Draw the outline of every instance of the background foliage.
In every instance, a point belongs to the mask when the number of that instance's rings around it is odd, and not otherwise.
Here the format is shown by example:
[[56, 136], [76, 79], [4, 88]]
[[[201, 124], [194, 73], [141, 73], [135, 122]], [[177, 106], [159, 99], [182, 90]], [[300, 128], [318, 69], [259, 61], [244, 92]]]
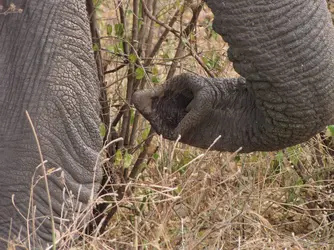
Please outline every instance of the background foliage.
[[[104, 122], [100, 132], [108, 142], [120, 136], [125, 139], [106, 148], [106, 153], [110, 159], [105, 169], [112, 178], [107, 180], [102, 194], [108, 201], [104, 206], [109, 215], [101, 220], [93, 236], [82, 243], [89, 249], [334, 249], [333, 208], [333, 173], [332, 127], [305, 143], [276, 152], [243, 154], [208, 152], [164, 140], [154, 134], [149, 125], [132, 106], [131, 99], [132, 93], [137, 89], [150, 88], [181, 72], [191, 72], [207, 76], [232, 77], [237, 76], [226, 56], [227, 45], [212, 29], [213, 15], [206, 5], [196, 0], [173, 1], [151, 0], [95, 0], [96, 13], [100, 37], [95, 37], [94, 50], [102, 53], [103, 81], [102, 91], [107, 91], [102, 101]], [[334, 10], [332, 1], [328, 1], [330, 9]]]

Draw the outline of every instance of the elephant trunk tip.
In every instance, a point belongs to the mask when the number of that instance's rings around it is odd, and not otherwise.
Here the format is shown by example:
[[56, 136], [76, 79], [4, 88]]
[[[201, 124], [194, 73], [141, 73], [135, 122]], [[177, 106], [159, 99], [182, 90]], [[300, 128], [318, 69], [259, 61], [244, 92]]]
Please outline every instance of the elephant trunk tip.
[[158, 99], [164, 96], [164, 88], [161, 84], [159, 86], [152, 89], [138, 90], [132, 95], [132, 101], [135, 106], [141, 114], [146, 115], [148, 115], [152, 113], [153, 105], [153, 103], [152, 103], [154, 99], [159, 98]]
[[132, 101], [137, 110], [141, 113], [145, 115], [149, 115], [152, 111], [152, 90], [138, 90], [133, 94], [132, 99]]

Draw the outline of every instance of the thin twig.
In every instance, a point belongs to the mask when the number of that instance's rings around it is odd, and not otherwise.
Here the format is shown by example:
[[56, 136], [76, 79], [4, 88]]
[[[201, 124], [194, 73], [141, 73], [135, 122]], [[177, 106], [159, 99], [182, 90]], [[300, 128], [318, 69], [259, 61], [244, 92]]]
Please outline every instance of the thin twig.
[[144, 2], [142, 2], [143, 9], [146, 15], [155, 22], [162, 26], [166, 29], [173, 33], [176, 36], [180, 38], [181, 37], [179, 32], [172, 27], [171, 27], [163, 22], [158, 20], [158, 19], [154, 17], [148, 9]]
[[140, 172], [140, 167], [142, 163], [143, 163], [148, 151], [148, 149], [150, 145], [153, 138], [154, 132], [155, 131], [151, 128], [148, 135], [146, 140], [144, 144], [143, 150], [138, 157], [136, 162], [135, 163], [129, 176], [130, 179], [135, 179], [138, 175]]
[[[156, 54], [160, 49], [163, 42], [166, 40], [167, 36], [170, 31], [169, 29], [165, 29], [165, 30], [161, 36], [160, 37], [158, 41], [155, 45], [153, 49], [150, 53], [147, 60], [145, 60], [144, 65], [146, 67], [151, 64], [152, 61]], [[179, 14], [179, 10], [177, 10], [174, 14], [170, 21], [169, 21], [168, 25], [171, 27], [173, 26], [177, 19], [177, 17]]]
[[[123, 122], [120, 135], [122, 136], [124, 140], [123, 142], [126, 147], [129, 143], [129, 132], [130, 128], [131, 110], [130, 111], [131, 100], [133, 92], [133, 88], [135, 80], [135, 76], [136, 66], [135, 64], [130, 64], [129, 67], [128, 71], [126, 101], [127, 108], [124, 112], [123, 117]], [[133, 3], [133, 15], [132, 32], [131, 49], [130, 54], [136, 54], [136, 53], [138, 46], [138, 22], [139, 4], [139, 0], [134, 0]]]
[[[125, 33], [127, 29], [126, 24], [125, 13], [123, 5], [123, 1], [122, 0], [118, 0], [118, 6], [120, 18], [120, 21], [123, 25], [124, 31]], [[128, 43], [123, 39], [122, 41], [124, 54], [126, 55], [130, 54], [129, 53]]]
[[[182, 37], [179, 37], [179, 42], [177, 50], [175, 54], [175, 57], [180, 57], [184, 55], [186, 46], [185, 41], [195, 29], [196, 25], [199, 15], [203, 8], [203, 3], [202, 3], [198, 5], [193, 12], [193, 14], [191, 20], [188, 24], [186, 28], [180, 33], [182, 33]], [[174, 76], [178, 64], [178, 60], [174, 60], [169, 70], [167, 77], [167, 79], [169, 79]]]
[[105, 75], [112, 73], [114, 73], [125, 67], [127, 64], [122, 64], [120, 65], [115, 68], [111, 70], [105, 71], [104, 74]]
[[[154, 31], [155, 30], [154, 28], [155, 22], [145, 14], [145, 12], [143, 9], [143, 14], [147, 19], [149, 23], [149, 31], [145, 41], [146, 46], [145, 51], [145, 56], [150, 54], [151, 52], [151, 47], [153, 46], [148, 46], [153, 43]], [[151, 7], [151, 12], [153, 16], [156, 16], [157, 12], [157, 0], [153, 0], [153, 2], [148, 6]]]

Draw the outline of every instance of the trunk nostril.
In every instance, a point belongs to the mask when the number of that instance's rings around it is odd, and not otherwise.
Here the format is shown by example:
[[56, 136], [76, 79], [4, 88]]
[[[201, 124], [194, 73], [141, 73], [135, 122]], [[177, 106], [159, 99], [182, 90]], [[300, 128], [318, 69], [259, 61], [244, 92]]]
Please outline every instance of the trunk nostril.
[[152, 99], [152, 108], [154, 111], [160, 118], [163, 122], [165, 124], [171, 129], [175, 129], [177, 126], [187, 113], [187, 107], [193, 99], [193, 95], [191, 91], [185, 90], [180, 93], [176, 93], [171, 91], [166, 91], [162, 97], [157, 97]]

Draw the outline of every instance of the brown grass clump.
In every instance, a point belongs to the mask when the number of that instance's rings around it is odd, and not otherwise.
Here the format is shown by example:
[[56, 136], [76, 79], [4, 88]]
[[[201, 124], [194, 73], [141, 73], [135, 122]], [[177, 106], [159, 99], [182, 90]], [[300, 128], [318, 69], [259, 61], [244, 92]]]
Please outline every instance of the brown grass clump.
[[[128, 184], [126, 196], [116, 204], [120, 208], [114, 217], [106, 234], [108, 239], [114, 240], [108, 249], [333, 249], [334, 239], [334, 230], [329, 214], [334, 212], [330, 204], [333, 200], [330, 187], [333, 181], [324, 179], [333, 161], [331, 156], [324, 154], [321, 167], [313, 158], [315, 147], [311, 142], [306, 144], [275, 153], [257, 153], [237, 156], [232, 154], [212, 152], [205, 152], [184, 147], [178, 147], [169, 142], [158, 139], [159, 148], [151, 162], [137, 180]], [[307, 177], [298, 173], [303, 170], [307, 173]], [[313, 143], [319, 143], [313, 138]], [[293, 161], [297, 161], [295, 166]]]
[[[98, 234], [96, 229], [91, 235], [83, 234], [81, 224], [73, 217], [73, 224], [65, 226], [62, 232], [57, 232], [58, 249], [111, 249], [273, 249], [333, 249], [334, 237], [333, 216], [334, 212], [332, 192], [333, 158], [319, 136], [306, 143], [277, 152], [265, 153], [239, 154], [222, 153], [199, 150], [167, 141], [157, 137], [152, 143], [158, 147], [146, 163], [142, 165], [143, 170], [136, 178], [125, 183], [125, 195], [118, 201], [116, 193], [105, 194], [96, 200], [77, 218], [90, 217], [93, 206], [101, 202], [103, 198], [110, 199], [108, 212], [116, 206], [117, 210], [103, 234]], [[123, 185], [118, 183], [113, 185], [115, 191]], [[137, 160], [134, 155], [129, 163]]]

